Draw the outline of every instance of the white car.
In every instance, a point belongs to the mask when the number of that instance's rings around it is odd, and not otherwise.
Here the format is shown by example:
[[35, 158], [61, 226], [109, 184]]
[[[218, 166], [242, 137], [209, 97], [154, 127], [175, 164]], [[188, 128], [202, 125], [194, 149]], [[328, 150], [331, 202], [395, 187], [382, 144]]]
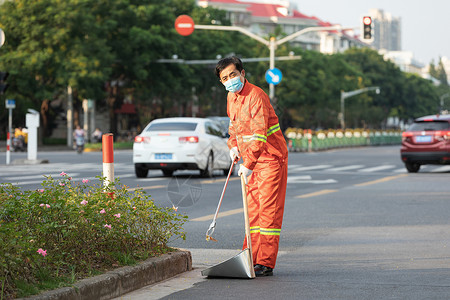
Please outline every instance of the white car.
[[213, 170], [223, 170], [224, 174], [228, 174], [229, 169], [231, 165], [231, 160], [225, 138], [217, 123], [213, 120], [200, 118], [179, 117], [177, 118], [167, 118], [155, 120], [149, 123], [139, 135], [135, 137], [133, 148], [133, 161], [135, 168], [135, 173], [138, 178], [145, 178], [148, 174], [148, 170], [153, 169], [160, 169], [165, 176], [172, 176], [173, 172], [177, 170], [200, 170], [200, 174], [205, 177], [211, 177], [213, 174]]

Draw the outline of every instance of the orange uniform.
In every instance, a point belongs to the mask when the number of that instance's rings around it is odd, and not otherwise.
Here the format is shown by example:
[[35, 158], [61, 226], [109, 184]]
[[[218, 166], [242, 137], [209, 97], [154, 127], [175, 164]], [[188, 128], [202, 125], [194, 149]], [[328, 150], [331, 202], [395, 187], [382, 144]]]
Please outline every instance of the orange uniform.
[[[243, 165], [252, 171], [247, 187], [249, 207], [249, 216], [252, 244], [253, 263], [274, 268], [276, 261], [284, 208], [287, 178], [287, 168], [288, 152], [286, 142], [280, 129], [277, 117], [266, 93], [261, 89], [245, 80], [244, 88], [238, 93], [228, 93], [227, 102], [227, 112], [230, 119], [228, 148], [237, 147], [243, 160]], [[244, 249], [248, 246], [244, 240]]]

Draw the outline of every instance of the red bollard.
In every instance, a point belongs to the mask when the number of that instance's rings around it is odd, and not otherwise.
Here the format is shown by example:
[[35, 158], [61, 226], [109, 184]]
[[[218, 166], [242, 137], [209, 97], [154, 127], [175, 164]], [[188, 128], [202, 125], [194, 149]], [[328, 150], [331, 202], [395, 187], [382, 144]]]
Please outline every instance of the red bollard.
[[7, 135], [7, 145], [6, 160], [6, 164], [9, 165], [10, 163], [10, 146], [11, 144], [10, 133], [8, 130]]
[[112, 132], [107, 134], [102, 135], [102, 143], [103, 165], [103, 175], [105, 178], [103, 183], [104, 187], [108, 186], [109, 184], [114, 182], [114, 163], [113, 140], [113, 136]]

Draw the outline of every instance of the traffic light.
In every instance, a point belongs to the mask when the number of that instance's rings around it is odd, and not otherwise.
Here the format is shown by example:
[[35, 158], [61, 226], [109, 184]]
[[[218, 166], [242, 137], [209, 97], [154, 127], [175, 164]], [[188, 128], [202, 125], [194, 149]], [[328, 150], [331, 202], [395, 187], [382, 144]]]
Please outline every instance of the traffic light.
[[366, 41], [371, 41], [373, 40], [372, 33], [372, 18], [369, 16], [364, 16], [362, 22], [363, 20], [363, 40]]
[[4, 93], [7, 89], [9, 85], [5, 82], [9, 75], [9, 73], [7, 72], [0, 72], [0, 94], [4, 94]]

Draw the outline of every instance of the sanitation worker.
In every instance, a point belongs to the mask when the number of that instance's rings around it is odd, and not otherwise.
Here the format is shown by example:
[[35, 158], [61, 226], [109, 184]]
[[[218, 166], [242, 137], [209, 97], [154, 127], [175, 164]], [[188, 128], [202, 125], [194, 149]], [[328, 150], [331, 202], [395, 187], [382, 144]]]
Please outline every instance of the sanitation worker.
[[[233, 161], [242, 156], [243, 162], [239, 167], [238, 176], [244, 175], [247, 186], [249, 214], [253, 262], [256, 276], [271, 276], [276, 263], [283, 216], [286, 190], [288, 153], [287, 146], [275, 113], [268, 96], [262, 89], [250, 83], [245, 77], [245, 71], [240, 59], [234, 56], [222, 59], [216, 64], [215, 73], [228, 92], [227, 101], [227, 113], [230, 118], [228, 147], [230, 148], [230, 156]], [[245, 240], [243, 249], [248, 248]]]

